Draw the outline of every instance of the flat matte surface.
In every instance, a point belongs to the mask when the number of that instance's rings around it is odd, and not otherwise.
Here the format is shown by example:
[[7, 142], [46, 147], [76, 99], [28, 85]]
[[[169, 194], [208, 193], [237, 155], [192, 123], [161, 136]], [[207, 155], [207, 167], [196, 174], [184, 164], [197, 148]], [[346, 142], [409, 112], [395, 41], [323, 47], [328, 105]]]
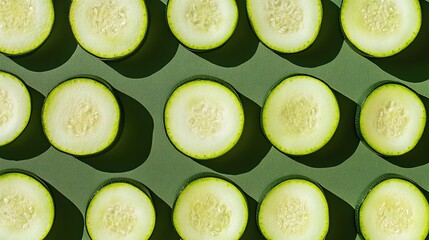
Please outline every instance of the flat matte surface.
[[[426, 196], [429, 190], [429, 157], [425, 151], [429, 142], [429, 129], [425, 130], [424, 136], [414, 151], [404, 156], [393, 158], [383, 158], [371, 151], [358, 139], [354, 126], [354, 114], [361, 95], [373, 84], [383, 80], [400, 81], [420, 94], [427, 108], [429, 107], [429, 12], [429, 3], [421, 1], [423, 13], [423, 26], [417, 40], [401, 54], [387, 59], [368, 59], [358, 54], [344, 41], [339, 25], [339, 10], [340, 0], [323, 0], [324, 15], [321, 32], [314, 45], [305, 52], [291, 55], [278, 55], [259, 42], [249, 26], [243, 0], [238, 0], [240, 17], [237, 30], [228, 43], [216, 51], [205, 53], [194, 53], [181, 46], [170, 33], [165, 20], [165, 1], [146, 0], [150, 17], [150, 28], [146, 41], [135, 55], [121, 61], [107, 62], [95, 58], [78, 46], [71, 33], [67, 18], [70, 0], [55, 0], [56, 21], [52, 34], [46, 43], [33, 54], [22, 57], [8, 57], [0, 54], [0, 69], [20, 76], [29, 85], [33, 103], [33, 110], [29, 126], [19, 139], [8, 146], [0, 148], [0, 169], [19, 168], [31, 171], [46, 181], [52, 189], [57, 208], [57, 219], [48, 239], [88, 239], [84, 226], [84, 214], [89, 199], [100, 184], [113, 177], [127, 177], [140, 181], [151, 190], [156, 207], [158, 219], [152, 239], [179, 239], [171, 225], [171, 209], [177, 193], [189, 177], [202, 172], [216, 172], [232, 180], [247, 194], [250, 210], [249, 225], [242, 239], [262, 239], [256, 226], [255, 211], [257, 202], [271, 183], [280, 177], [298, 174], [306, 176], [318, 182], [325, 188], [331, 215], [331, 225], [327, 240], [349, 240], [358, 239], [354, 223], [354, 208], [361, 194], [374, 178], [387, 173], [396, 173], [410, 178], [426, 190]], [[235, 87], [243, 101], [246, 117], [245, 129], [242, 138], [231, 152], [218, 159], [202, 162], [190, 159], [176, 150], [169, 141], [165, 133], [163, 123], [163, 107], [170, 93], [179, 82], [192, 76], [203, 74], [223, 79]], [[53, 87], [62, 81], [80, 75], [95, 75], [108, 81], [116, 90], [124, 111], [124, 127], [119, 141], [110, 151], [98, 156], [87, 158], [76, 158], [57, 151], [49, 145], [41, 130], [40, 111], [44, 98]], [[282, 154], [265, 139], [261, 131], [259, 117], [260, 109], [269, 90], [275, 83], [287, 76], [298, 73], [312, 75], [323, 80], [333, 88], [338, 99], [341, 113], [340, 125], [331, 142], [318, 152], [304, 157], [293, 157]]]

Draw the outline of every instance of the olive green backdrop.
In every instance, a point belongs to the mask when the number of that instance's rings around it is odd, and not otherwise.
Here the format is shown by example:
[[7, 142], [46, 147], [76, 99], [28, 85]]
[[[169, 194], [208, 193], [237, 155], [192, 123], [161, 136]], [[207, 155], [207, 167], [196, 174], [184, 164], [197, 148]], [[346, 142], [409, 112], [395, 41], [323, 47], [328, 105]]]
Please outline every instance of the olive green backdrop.
[[[429, 192], [429, 157], [425, 150], [429, 147], [429, 132], [426, 128], [423, 138], [414, 151], [404, 156], [393, 158], [380, 157], [366, 147], [357, 137], [354, 126], [354, 113], [360, 97], [372, 84], [384, 80], [392, 80], [401, 82], [418, 92], [429, 110], [429, 3], [421, 1], [423, 12], [423, 26], [417, 40], [401, 54], [387, 59], [368, 59], [354, 52], [344, 40], [338, 22], [340, 0], [323, 0], [324, 15], [321, 32], [314, 45], [303, 53], [284, 55], [274, 53], [259, 42], [249, 26], [243, 0], [238, 1], [240, 17], [237, 30], [227, 44], [216, 51], [204, 53], [194, 53], [181, 46], [170, 33], [165, 20], [165, 1], [146, 0], [150, 16], [150, 28], [146, 41], [134, 56], [120, 61], [106, 62], [93, 57], [77, 45], [72, 35], [67, 18], [70, 0], [55, 0], [56, 22], [50, 38], [38, 51], [23, 57], [8, 57], [0, 54], [0, 69], [18, 75], [29, 85], [33, 102], [33, 112], [29, 127], [19, 139], [10, 145], [0, 148], [0, 169], [17, 168], [28, 170], [38, 175], [50, 185], [56, 202], [57, 210], [57, 219], [48, 239], [88, 239], [84, 225], [84, 215], [87, 202], [100, 184], [113, 177], [128, 177], [140, 181], [151, 190], [158, 214], [157, 225], [152, 239], [179, 239], [170, 223], [170, 212], [177, 193], [188, 178], [202, 172], [216, 172], [234, 181], [247, 195], [251, 212], [248, 226], [243, 239], [263, 239], [256, 228], [255, 215], [256, 205], [267, 186], [280, 177], [297, 174], [306, 176], [320, 183], [325, 189], [330, 208], [331, 222], [328, 240], [349, 240], [358, 239], [354, 225], [354, 209], [360, 195], [374, 178], [387, 173], [397, 173], [410, 178]], [[246, 114], [246, 122], [243, 136], [233, 151], [218, 159], [202, 162], [193, 160], [180, 153], [170, 143], [163, 128], [163, 108], [168, 95], [179, 82], [194, 75], [210, 75], [225, 80], [235, 87], [241, 96]], [[124, 111], [124, 128], [118, 143], [107, 153], [92, 158], [76, 158], [62, 153], [51, 147], [43, 135], [40, 122], [40, 111], [45, 97], [54, 86], [68, 78], [82, 74], [98, 76], [108, 81], [116, 90]], [[259, 114], [267, 92], [278, 81], [286, 76], [298, 73], [310, 74], [327, 82], [334, 90], [340, 105], [341, 119], [339, 127], [330, 143], [320, 151], [305, 157], [293, 157], [282, 154], [265, 139], [260, 129]]]

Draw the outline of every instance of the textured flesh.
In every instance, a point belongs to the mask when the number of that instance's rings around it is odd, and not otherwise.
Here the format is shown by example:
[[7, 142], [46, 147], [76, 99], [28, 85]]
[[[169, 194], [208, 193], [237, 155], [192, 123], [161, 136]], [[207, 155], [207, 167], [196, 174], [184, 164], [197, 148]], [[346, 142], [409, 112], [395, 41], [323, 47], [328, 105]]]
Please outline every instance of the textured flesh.
[[389, 179], [379, 184], [371, 190], [360, 207], [359, 216], [360, 231], [366, 239], [389, 240], [424, 240], [429, 231], [429, 206], [425, 197], [416, 186], [406, 180], [396, 179]]
[[308, 154], [317, 150], [324, 146], [332, 137], [338, 125], [340, 116], [339, 109], [335, 96], [328, 86], [319, 80], [309, 76], [293, 76], [284, 80], [273, 89], [267, 98], [262, 111], [262, 123], [265, 134], [274, 146], [285, 153], [295, 155], [301, 155]]
[[249, 18], [255, 32], [261, 41], [270, 48], [279, 52], [288, 53], [299, 52], [309, 47], [315, 40], [318, 35], [321, 25], [323, 12], [321, 0], [247, 0], [247, 7]]
[[19, 79], [12, 75], [4, 72], [0, 72], [0, 133], [1, 131], [0, 140], [0, 146], [7, 144], [14, 140], [23, 132], [29, 121], [31, 113], [31, 100], [30, 95], [25, 85]]
[[19, 55], [30, 52], [40, 46], [48, 37], [52, 29], [54, 21], [54, 10], [52, 0], [2, 0], [0, 4], [0, 52], [1, 52], [11, 55]]
[[[407, 47], [416, 37], [421, 27], [421, 12], [420, 5], [418, 0], [344, 0], [341, 9], [341, 20], [342, 28], [346, 36], [351, 43], [360, 50], [365, 53], [375, 57], [384, 57], [394, 55]], [[375, 10], [377, 5], [379, 10]]]
[[149, 239], [154, 229], [156, 219], [155, 210], [151, 200], [145, 193], [133, 185], [126, 183], [113, 183], [104, 187], [98, 191], [89, 204], [86, 215], [86, 225], [91, 239], [96, 240], [114, 240], [118, 239], [125, 240], [131, 240], [135, 239], [142, 240]]
[[238, 11], [237, 6], [234, 0], [169, 0], [167, 8], [167, 19], [171, 30], [178, 40], [191, 49], [202, 50], [209, 50], [220, 46], [228, 40], [234, 31], [238, 20]]
[[199, 159], [204, 159], [213, 158], [221, 155], [233, 147], [241, 135], [244, 123], [244, 112], [240, 101], [236, 95], [230, 89], [219, 83], [208, 80], [196, 80], [184, 84], [177, 88], [172, 94], [167, 102], [165, 109], [165, 125], [168, 136], [174, 145], [181, 151], [187, 155]]
[[409, 89], [399, 84], [386, 84], [376, 89], [368, 96], [363, 104], [360, 114], [359, 123], [362, 136], [368, 145], [376, 151], [384, 155], [398, 155], [403, 154], [413, 149], [421, 137], [426, 123], [426, 113], [424, 105], [417, 95]]
[[74, 35], [81, 46], [88, 51], [98, 57], [108, 59], [119, 58], [131, 53], [137, 48], [145, 37], [148, 26], [148, 15], [146, 6], [143, 0], [74, 0], [71, 5], [70, 14], [70, 21]]
[[42, 240], [49, 232], [54, 220], [54, 202], [48, 190], [39, 182], [33, 178], [21, 173], [7, 173], [0, 176], [0, 240], [14, 240], [31, 239]]
[[120, 109], [115, 97], [111, 91], [103, 84], [91, 79], [81, 78], [76, 78], [62, 83], [53, 89], [48, 95], [43, 108], [42, 115], [42, 121], [46, 135], [54, 147], [62, 151], [75, 155], [87, 155], [99, 152], [107, 148], [114, 140], [118, 132], [120, 117]]
[[246, 200], [240, 190], [236, 188], [233, 184], [221, 179], [212, 177], [206, 177], [194, 181], [188, 184], [182, 191], [178, 197], [174, 206], [173, 213], [173, 223], [176, 230], [183, 239], [190, 240], [226, 240], [224, 239], [239, 240], [246, 227], [248, 218], [248, 210]]
[[267, 239], [298, 240], [308, 240], [306, 239], [320, 240], [324, 239], [329, 229], [329, 217], [328, 204], [322, 191], [314, 184], [308, 181], [299, 179], [287, 180], [279, 184], [269, 191], [261, 203], [258, 213], [258, 223], [261, 231]]

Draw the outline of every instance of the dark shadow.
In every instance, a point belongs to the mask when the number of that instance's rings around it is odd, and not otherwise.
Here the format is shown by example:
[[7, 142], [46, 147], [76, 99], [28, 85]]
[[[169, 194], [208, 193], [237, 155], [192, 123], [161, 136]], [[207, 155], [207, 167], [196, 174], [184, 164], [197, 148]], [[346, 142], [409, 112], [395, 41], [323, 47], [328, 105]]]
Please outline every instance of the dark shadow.
[[245, 194], [248, 206], [248, 212], [249, 214], [247, 226], [245, 230], [245, 231], [240, 239], [243, 240], [263, 240], [265, 239], [262, 235], [257, 225], [257, 216], [256, 218], [257, 210], [257, 205], [258, 205], [257, 201], [253, 199], [253, 198], [246, 194]]
[[208, 160], [195, 160], [196, 162], [205, 166], [217, 172], [228, 174], [240, 174], [248, 172], [255, 168], [268, 153], [271, 147], [270, 143], [263, 134], [260, 128], [260, 113], [261, 109], [259, 105], [243, 95], [239, 94], [241, 100], [244, 108], [245, 120], [243, 131], [239, 140], [233, 148], [225, 154], [217, 158]]
[[51, 34], [43, 45], [35, 51], [26, 55], [17, 57], [10, 57], [13, 61], [25, 68], [32, 71], [40, 72], [54, 69], [66, 63], [73, 54], [76, 49], [77, 45], [68, 20], [69, 8], [72, 0], [56, 0], [54, 2], [55, 20]]
[[[421, 138], [415, 147], [411, 151], [400, 156], [390, 157], [382, 157], [391, 163], [400, 167], [408, 168], [412, 168], [424, 165], [429, 163], [427, 148], [429, 145], [429, 123], [427, 123], [424, 130], [423, 134]], [[425, 106], [426, 109], [429, 109], [429, 99], [419, 94], [419, 96]], [[426, 118], [429, 119], [429, 112], [426, 112]]]
[[329, 208], [329, 218], [330, 224], [328, 233], [325, 240], [339, 240], [337, 239], [346, 240], [356, 240], [357, 232], [355, 222], [355, 211], [353, 207], [343, 200], [328, 190], [324, 189], [325, 196], [327, 200]]
[[134, 78], [140, 78], [149, 76], [161, 69], [170, 62], [177, 52], [178, 47], [178, 43], [170, 31], [166, 19], [166, 6], [159, 0], [148, 0], [150, 1], [145, 1], [149, 16], [149, 26], [146, 38], [138, 50], [127, 58], [113, 61], [106, 61], [107, 64], [125, 77]]
[[66, 197], [56, 189], [52, 186], [48, 184], [50, 190], [54, 200], [55, 206], [55, 218], [54, 223], [50, 232], [44, 240], [56, 240], [60, 239], [65, 240], [78, 240], [82, 239], [84, 228], [84, 219], [81, 213], [77, 207]]
[[216, 49], [210, 51], [204, 52], [196, 52], [196, 54], [210, 62], [220, 66], [227, 67], [234, 67], [239, 65], [245, 62], [251, 58], [255, 53], [258, 46], [259, 40], [253, 31], [247, 17], [246, 5], [245, 0], [236, 0], [239, 16], [236, 28], [230, 39], [222, 46]]
[[349, 158], [356, 150], [359, 144], [359, 140], [355, 130], [355, 116], [357, 104], [353, 101], [337, 91], [333, 90], [339, 105], [340, 111], [340, 121], [337, 129], [330, 141], [323, 147], [317, 151], [311, 154], [302, 156], [290, 156], [295, 160], [307, 166], [320, 168], [337, 166]]
[[31, 96], [31, 107], [32, 107], [30, 119], [28, 125], [20, 136], [12, 142], [4, 146], [0, 147], [0, 157], [5, 159], [14, 160], [21, 160], [33, 158], [40, 155], [50, 148], [50, 144], [44, 134], [41, 122], [41, 111], [44, 101], [45, 97], [39, 92], [31, 87], [27, 86], [27, 88]]
[[344, 39], [341, 30], [339, 21], [340, 17], [340, 11], [338, 6], [330, 0], [322, 0], [323, 12], [323, 17], [320, 31], [314, 43], [307, 49], [301, 52], [290, 54], [283, 54], [279, 53], [279, 55], [297, 65], [304, 67], [317, 67], [331, 62], [340, 52]]
[[86, 157], [79, 157], [80, 160], [89, 165], [101, 171], [108, 172], [124, 172], [134, 169], [142, 164], [148, 157], [152, 146], [152, 142], [154, 125], [153, 119], [147, 109], [134, 99], [121, 92], [116, 91], [117, 96], [122, 106], [122, 128], [115, 144], [105, 152], [98, 155]]
[[173, 240], [176, 239], [180, 239], [180, 236], [176, 232], [172, 223], [172, 211], [171, 207], [160, 198], [151, 191], [151, 196], [155, 207], [156, 213], [156, 219], [155, 228], [151, 237], [150, 240], [169, 239]]
[[429, 3], [423, 0], [420, 0], [420, 3], [422, 11], [422, 25], [419, 33], [416, 39], [406, 49], [394, 56], [385, 58], [373, 58], [370, 60], [382, 69], [400, 79], [411, 82], [421, 82], [429, 79], [429, 58], [426, 56], [429, 51]]

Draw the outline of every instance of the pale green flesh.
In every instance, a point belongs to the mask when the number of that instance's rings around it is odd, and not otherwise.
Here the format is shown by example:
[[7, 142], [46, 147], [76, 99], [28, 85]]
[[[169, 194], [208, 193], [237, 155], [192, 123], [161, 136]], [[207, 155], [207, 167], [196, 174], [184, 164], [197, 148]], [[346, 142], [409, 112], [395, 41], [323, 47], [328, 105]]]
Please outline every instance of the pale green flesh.
[[183, 240], [239, 240], [246, 227], [248, 219], [248, 209], [246, 199], [240, 190], [231, 183], [225, 180], [214, 177], [205, 177], [190, 182], [181, 192], [177, 198], [173, 210], [173, 224], [176, 230]]
[[265, 238], [272, 240], [305, 240], [309, 239], [318, 240], [323, 240], [327, 234], [329, 227], [329, 211], [328, 204], [324, 195], [320, 188], [313, 183], [309, 181], [301, 179], [289, 179], [278, 184], [266, 194], [259, 206], [257, 218], [259, 227]]
[[149, 196], [145, 194], [142, 190], [128, 183], [120, 182], [116, 182], [107, 185], [100, 189], [91, 200], [88, 206], [86, 214], [86, 226], [91, 239], [96, 240], [113, 240], [117, 239], [126, 240], [145, 240], [149, 239], [154, 229], [156, 220], [155, 208]]
[[420, 4], [418, 0], [343, 0], [341, 7], [341, 25], [346, 38], [358, 49], [365, 54], [374, 57], [386, 57], [391, 56], [400, 52], [413, 42], [420, 30], [422, 20]]
[[42, 120], [43, 128], [48, 139], [54, 147], [64, 152], [74, 155], [89, 155], [101, 152], [110, 146], [114, 141], [119, 131], [120, 117], [120, 107], [114, 95], [108, 87], [98, 81], [87, 78], [76, 78], [65, 81], [54, 88], [48, 95], [45, 101], [42, 112]]
[[0, 175], [0, 233], [1, 231], [0, 239], [5, 240], [14, 240], [31, 239], [42, 240], [47, 236], [54, 222], [55, 209], [53, 200], [51, 194], [44, 185], [34, 178], [22, 173], [11, 172]]
[[384, 181], [375, 186], [367, 195], [359, 209], [359, 220], [360, 232], [366, 240], [424, 240], [429, 232], [429, 205], [426, 198], [418, 188], [410, 182], [405, 180], [393, 178]]
[[422, 136], [426, 123], [426, 111], [424, 106], [418, 95], [406, 87], [401, 85], [392, 83], [383, 85], [372, 91], [367, 97], [361, 108], [359, 118], [359, 130], [363, 138], [368, 145], [377, 152], [383, 155], [390, 156], [400, 155], [410, 151], [414, 148]]

